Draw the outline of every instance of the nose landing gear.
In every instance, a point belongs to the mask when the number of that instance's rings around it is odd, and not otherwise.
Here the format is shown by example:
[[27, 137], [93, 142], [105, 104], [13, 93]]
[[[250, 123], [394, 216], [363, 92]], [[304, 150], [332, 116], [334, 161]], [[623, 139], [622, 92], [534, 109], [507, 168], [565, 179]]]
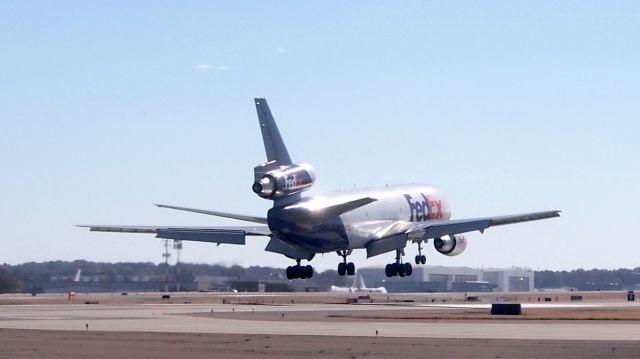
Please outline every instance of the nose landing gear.
[[298, 278], [302, 279], [313, 278], [313, 267], [310, 265], [302, 266], [300, 265], [301, 259], [296, 259], [297, 263], [295, 266], [291, 266], [287, 267], [286, 271], [286, 275], [289, 280]]
[[387, 264], [385, 268], [385, 275], [388, 277], [401, 276], [399, 277], [411, 276], [412, 272], [412, 268], [411, 263], [402, 263], [402, 256], [404, 255], [404, 251], [402, 250], [396, 250], [396, 262], [394, 263]]

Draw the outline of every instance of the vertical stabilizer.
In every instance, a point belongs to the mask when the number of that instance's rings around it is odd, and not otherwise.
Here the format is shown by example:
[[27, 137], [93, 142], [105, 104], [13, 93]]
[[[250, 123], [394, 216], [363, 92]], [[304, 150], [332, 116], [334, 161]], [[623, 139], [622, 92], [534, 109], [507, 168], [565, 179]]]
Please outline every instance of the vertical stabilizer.
[[280, 166], [293, 164], [292, 162], [274, 119], [269, 108], [267, 101], [263, 98], [254, 98], [255, 103], [262, 135], [268, 162], [274, 162]]

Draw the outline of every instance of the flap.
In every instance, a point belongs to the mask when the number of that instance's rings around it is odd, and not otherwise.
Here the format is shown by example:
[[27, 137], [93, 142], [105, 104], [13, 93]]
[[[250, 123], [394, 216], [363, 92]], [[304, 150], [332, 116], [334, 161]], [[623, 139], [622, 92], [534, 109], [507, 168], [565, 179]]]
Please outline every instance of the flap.
[[158, 229], [156, 237], [158, 238], [180, 240], [191, 241], [208, 242], [221, 244], [222, 243], [228, 244], [245, 245], [245, 232], [241, 230], [229, 230], [207, 229], [175, 229], [169, 228], [167, 229]]

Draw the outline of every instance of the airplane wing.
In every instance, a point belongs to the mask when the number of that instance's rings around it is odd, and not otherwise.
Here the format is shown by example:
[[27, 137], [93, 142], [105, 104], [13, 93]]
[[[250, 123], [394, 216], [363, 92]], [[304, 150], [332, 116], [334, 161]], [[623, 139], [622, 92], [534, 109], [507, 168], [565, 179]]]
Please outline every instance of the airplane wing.
[[415, 223], [408, 229], [404, 228], [395, 233], [388, 233], [385, 237], [373, 240], [366, 244], [367, 254], [367, 258], [391, 251], [400, 249], [405, 247], [408, 240], [421, 240], [475, 231], [479, 231], [483, 233], [485, 229], [490, 227], [559, 217], [561, 211], [557, 210], [536, 212], [522, 214], [468, 219], [433, 221]]
[[407, 231], [408, 233], [416, 231], [424, 232], [424, 239], [440, 237], [446, 235], [451, 235], [475, 231], [479, 231], [483, 233], [485, 229], [490, 227], [525, 222], [545, 219], [559, 217], [561, 211], [557, 210], [551, 211], [537, 212], [521, 214], [471, 219], [452, 220], [446, 221], [428, 222], [420, 223], [415, 227]]
[[77, 227], [89, 228], [90, 231], [109, 232], [132, 233], [151, 233], [156, 234], [156, 238], [205, 242], [221, 244], [230, 244], [245, 245], [245, 236], [271, 236], [271, 232], [267, 226], [244, 226], [222, 227], [196, 227], [174, 226], [145, 226], [111, 225], [77, 225]]

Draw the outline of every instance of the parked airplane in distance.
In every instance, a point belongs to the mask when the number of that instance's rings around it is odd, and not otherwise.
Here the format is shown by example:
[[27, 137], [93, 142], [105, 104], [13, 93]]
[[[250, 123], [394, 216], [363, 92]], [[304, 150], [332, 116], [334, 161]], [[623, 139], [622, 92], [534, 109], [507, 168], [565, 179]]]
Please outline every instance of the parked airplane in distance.
[[351, 287], [346, 287], [330, 286], [330, 292], [338, 292], [359, 293], [379, 293], [386, 294], [387, 292], [386, 287], [367, 288], [361, 275], [359, 274], [355, 276]]
[[337, 268], [339, 275], [355, 275], [355, 265], [346, 259], [354, 249], [366, 249], [367, 258], [395, 251], [395, 261], [386, 265], [385, 276], [411, 276], [412, 263], [403, 262], [404, 250], [408, 242], [417, 244], [416, 264], [426, 264], [422, 244], [432, 239], [436, 251], [447, 256], [459, 255], [467, 248], [467, 239], [462, 233], [477, 231], [483, 232], [489, 227], [550, 218], [559, 216], [560, 211], [556, 210], [503, 216], [451, 220], [451, 210], [440, 191], [425, 185], [400, 185], [327, 193], [305, 198], [300, 194], [312, 186], [316, 177], [313, 167], [306, 163], [295, 164], [289, 155], [265, 98], [256, 98], [255, 103], [267, 158], [267, 162], [255, 167], [252, 189], [259, 197], [273, 201], [273, 206], [264, 217], [157, 204], [159, 207], [229, 218], [260, 224], [252, 226], [214, 227], [91, 225], [80, 225], [94, 231], [156, 234], [156, 238], [244, 245], [246, 236], [266, 236], [270, 238], [265, 250], [281, 254], [296, 261], [296, 265], [287, 267], [286, 274], [288, 279], [313, 277], [312, 265], [301, 266], [301, 260], [311, 261], [317, 253], [337, 252], [342, 258]]

